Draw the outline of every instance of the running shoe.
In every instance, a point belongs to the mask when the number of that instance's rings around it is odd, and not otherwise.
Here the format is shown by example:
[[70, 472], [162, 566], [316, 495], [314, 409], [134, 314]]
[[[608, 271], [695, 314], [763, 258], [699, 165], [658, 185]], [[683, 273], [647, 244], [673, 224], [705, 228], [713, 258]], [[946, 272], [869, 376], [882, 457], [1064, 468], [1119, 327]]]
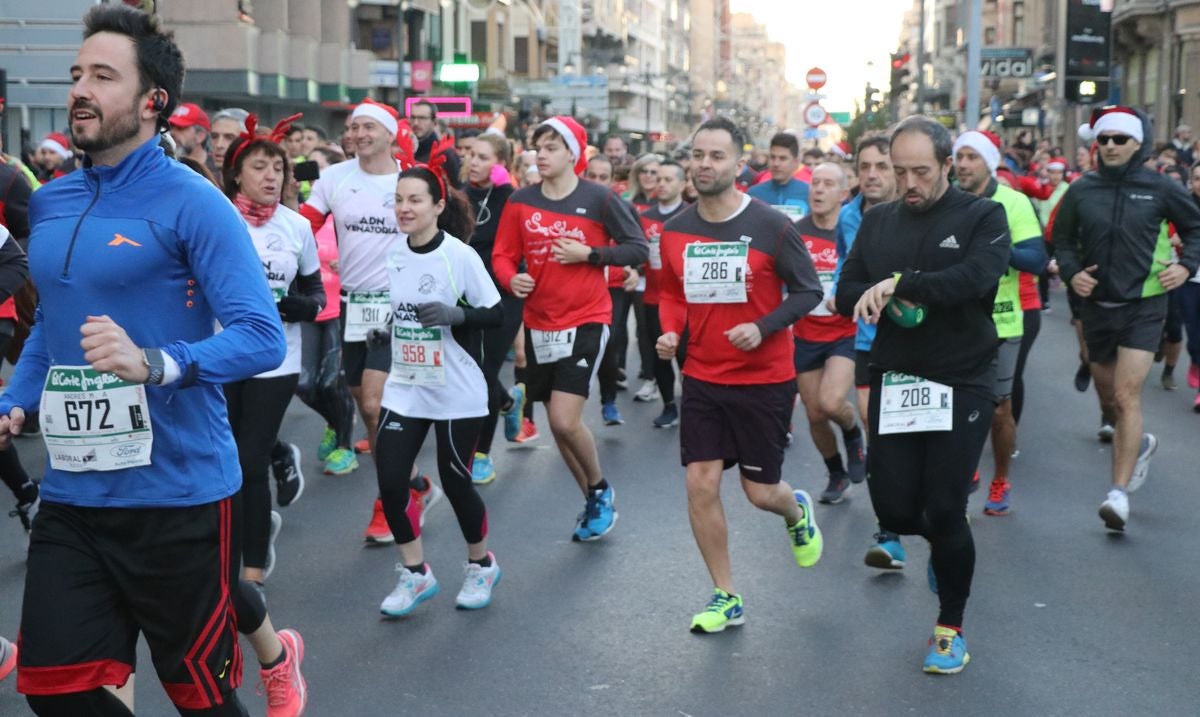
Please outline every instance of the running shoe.
[[481, 609], [486, 607], [490, 604], [494, 587], [498, 585], [501, 579], [501, 570], [493, 554], [489, 550], [488, 555], [491, 561], [491, 566], [484, 567], [475, 563], [467, 562], [464, 569], [465, 575], [463, 584], [456, 598], [456, 607], [460, 609]]
[[496, 472], [492, 460], [488, 454], [475, 452], [472, 463], [472, 482], [477, 485], [485, 485], [493, 482], [496, 477]]
[[989, 496], [983, 509], [984, 515], [997, 516], [1004, 516], [1010, 513], [1009, 499], [1011, 486], [1008, 480], [1004, 478], [994, 478], [990, 485]]
[[352, 450], [345, 448], [337, 448], [326, 457], [323, 473], [327, 475], [343, 476], [351, 473], [358, 469], [359, 465], [356, 455]]
[[299, 633], [291, 629], [285, 629], [277, 632], [277, 637], [283, 645], [286, 655], [281, 663], [270, 669], [260, 669], [261, 685], [259, 695], [265, 689], [267, 700], [267, 717], [298, 717], [303, 714], [307, 701], [307, 684], [300, 670], [304, 655], [304, 643]]
[[850, 482], [845, 472], [829, 473], [827, 486], [820, 495], [818, 501], [823, 504], [836, 504], [840, 503], [844, 500], [846, 491], [850, 488]]
[[1200, 414], [1200, 393], [1197, 393], [1193, 403], [1193, 411]]
[[371, 455], [371, 450], [369, 440], [365, 438], [355, 443], [353, 447], [355, 453], [360, 454]]
[[1151, 458], [1157, 449], [1158, 443], [1157, 439], [1152, 433], [1143, 433], [1138, 456], [1126, 490], [1131, 493], [1136, 491], [1143, 486], [1148, 476]]
[[869, 566], [880, 569], [903, 569], [905, 565], [906, 555], [898, 534], [882, 530], [874, 535], [876, 543], [868, 549], [864, 557], [864, 563]]
[[1161, 383], [1164, 390], [1169, 391], [1173, 391], [1177, 389], [1177, 383], [1172, 372], [1169, 372], [1164, 368], [1161, 379]]
[[275, 547], [276, 539], [281, 529], [282, 523], [282, 515], [276, 511], [272, 510], [270, 514], [270, 527], [266, 559], [263, 568], [263, 580], [269, 578], [276, 564], [276, 551]]
[[614, 507], [614, 500], [615, 494], [613, 488], [610, 486], [602, 491], [590, 491], [585, 503], [585, 509], [573, 535], [573, 542], [584, 542], [597, 540], [610, 532], [619, 516]]
[[644, 381], [643, 385], [639, 389], [633, 396], [633, 400], [637, 402], [651, 402], [659, 399], [659, 394], [656, 381], [652, 378]]
[[420, 513], [419, 524], [420, 528], [424, 526], [427, 513], [434, 506], [444, 497], [444, 492], [441, 487], [425, 476], [425, 481], [428, 487], [423, 491], [419, 491], [415, 489], [411, 489], [411, 496], [419, 502]]
[[381, 603], [380, 609], [383, 614], [393, 617], [402, 617], [410, 614], [417, 605], [435, 596], [439, 591], [439, 585], [428, 564], [425, 564], [425, 573], [414, 573], [407, 569], [402, 563], [398, 563], [395, 570], [399, 575], [396, 587]]
[[1111, 443], [1115, 434], [1115, 428], [1112, 423], [1103, 422], [1097, 434], [1099, 440], [1103, 443]]
[[794, 525], [787, 525], [787, 531], [796, 563], [801, 567], [812, 567], [819, 561], [823, 548], [823, 538], [814, 516], [811, 498], [805, 490], [794, 490], [794, 497], [802, 515]]
[[1100, 505], [1099, 514], [1108, 529], [1115, 531], [1124, 531], [1129, 514], [1129, 503], [1127, 493], [1115, 488], [1110, 490], [1105, 501]]
[[319, 461], [327, 461], [328, 457], [338, 448], [337, 443], [337, 434], [331, 427], [326, 426], [317, 450], [317, 457]]
[[524, 443], [538, 439], [540, 435], [535, 423], [531, 419], [523, 418], [520, 432], [515, 440], [518, 443]]
[[1200, 364], [1196, 364], [1192, 363], [1189, 367], [1187, 378], [1188, 386], [1194, 389], [1200, 389]]
[[679, 425], [679, 413], [676, 404], [673, 402], [665, 405], [661, 414], [652, 421], [654, 428], [669, 428]]
[[1074, 386], [1077, 391], [1082, 393], [1087, 391], [1090, 385], [1091, 377], [1090, 367], [1085, 363], [1081, 363], [1074, 377]]
[[17, 662], [17, 645], [0, 636], [0, 681], [2, 681], [15, 669]]
[[929, 641], [930, 650], [924, 661], [923, 669], [925, 673], [938, 674], [954, 674], [961, 672], [970, 659], [964, 639], [960, 632], [951, 628], [938, 625]]
[[287, 507], [302, 495], [304, 487], [304, 479], [300, 464], [301, 460], [301, 451], [294, 443], [276, 444], [284, 449], [272, 458], [271, 467], [277, 486], [276, 500], [279, 507]]
[[708, 634], [722, 631], [728, 627], [741, 625], [745, 623], [743, 598], [739, 595], [731, 595], [718, 588], [714, 588], [713, 595], [704, 610], [693, 617], [690, 628], [691, 632]]
[[852, 483], [860, 483], [864, 481], [867, 473], [866, 466], [866, 451], [864, 438], [861, 434], [857, 439], [847, 441], [845, 446], [847, 457], [847, 476]]
[[510, 442], [517, 441], [521, 431], [524, 410], [526, 403], [526, 388], [524, 383], [518, 383], [510, 389], [509, 394], [512, 400], [512, 406], [507, 410], [503, 412], [504, 431], [506, 440]]
[[622, 425], [624, 420], [614, 402], [602, 403], [602, 417], [605, 424], [609, 426], [618, 425]]
[[393, 544], [395, 540], [387, 521], [383, 510], [382, 501], [377, 498], [374, 502], [373, 513], [372, 517], [364, 535], [365, 542], [372, 544]]

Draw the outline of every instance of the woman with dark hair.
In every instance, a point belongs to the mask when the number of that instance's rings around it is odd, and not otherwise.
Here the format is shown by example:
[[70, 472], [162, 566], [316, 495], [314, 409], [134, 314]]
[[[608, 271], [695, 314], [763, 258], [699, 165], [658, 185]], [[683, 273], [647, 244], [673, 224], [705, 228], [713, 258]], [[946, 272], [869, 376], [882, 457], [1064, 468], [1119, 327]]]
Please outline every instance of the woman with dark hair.
[[[499, 580], [501, 570], [486, 545], [486, 508], [472, 483], [472, 453], [488, 410], [487, 385], [481, 366], [482, 330], [500, 325], [504, 317], [500, 296], [479, 255], [455, 236], [469, 236], [475, 222], [464, 194], [449, 187], [446, 177], [422, 164], [401, 171], [395, 191], [395, 214], [399, 230], [408, 237], [390, 249], [387, 265], [392, 313], [391, 329], [373, 331], [372, 340], [391, 341], [392, 366], [384, 388], [375, 455], [383, 510], [401, 556], [396, 587], [381, 603], [382, 614], [403, 617], [439, 591], [438, 584], [424, 558], [418, 516], [410, 499], [410, 475], [430, 427], [435, 431], [440, 478], [468, 546], [465, 578], [455, 604], [462, 609], [480, 609], [490, 604], [492, 589]], [[435, 148], [434, 167], [440, 169]]]
[[[272, 450], [286, 409], [296, 388], [301, 366], [301, 333], [299, 322], [313, 321], [326, 301], [315, 242], [308, 220], [279, 203], [283, 190], [291, 178], [291, 164], [285, 150], [272, 137], [255, 137], [255, 117], [247, 118], [247, 134], [230, 145], [223, 170], [225, 194], [233, 201], [246, 224], [262, 264], [284, 326], [288, 348], [286, 357], [280, 367], [248, 379], [224, 385], [228, 414], [238, 451], [242, 474], [243, 578], [261, 584], [274, 567], [274, 541], [282, 520], [270, 507], [269, 472]], [[278, 485], [278, 503], [287, 506], [303, 492], [303, 480], [298, 471]]]
[[[502, 325], [484, 331], [482, 368], [488, 385], [488, 412], [474, 453], [472, 481], [477, 484], [488, 484], [497, 476], [490, 456], [492, 443], [501, 412], [505, 420], [505, 438], [515, 442], [521, 429], [525, 404], [525, 391], [523, 383], [517, 383], [510, 392], [498, 378], [507, 353], [512, 346], [521, 327], [523, 301], [507, 292], [500, 293], [505, 318]], [[508, 159], [508, 142], [496, 133], [485, 133], [475, 137], [467, 161], [467, 195], [475, 212], [475, 225], [468, 244], [478, 253], [494, 284], [495, 278], [491, 268], [491, 258], [500, 216], [509, 197], [514, 190], [504, 169]]]

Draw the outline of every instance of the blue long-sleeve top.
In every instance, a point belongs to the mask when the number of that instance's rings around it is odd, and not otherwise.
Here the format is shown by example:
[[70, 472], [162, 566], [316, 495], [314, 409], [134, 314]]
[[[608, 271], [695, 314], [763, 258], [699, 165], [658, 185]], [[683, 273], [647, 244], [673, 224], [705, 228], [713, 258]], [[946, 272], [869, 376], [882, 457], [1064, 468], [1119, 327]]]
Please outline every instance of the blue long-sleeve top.
[[[280, 319], [252, 242], [235, 208], [210, 182], [163, 155], [156, 136], [113, 167], [90, 165], [52, 182], [33, 195], [30, 205], [30, 271], [41, 295], [35, 322], [6, 393], [0, 399], [0, 413], [7, 415], [14, 406], [36, 411], [50, 366], [85, 366], [80, 329], [88, 316], [109, 315], [138, 347], [158, 347], [178, 364], [182, 377], [170, 385], [147, 387], [147, 399], [154, 439], [150, 465], [109, 471], [63, 472], [48, 466], [41, 486], [42, 499], [87, 507], [175, 507], [205, 504], [233, 495], [241, 486], [241, 473], [221, 385], [268, 371], [281, 363], [287, 350]], [[224, 328], [215, 334], [214, 319]]]

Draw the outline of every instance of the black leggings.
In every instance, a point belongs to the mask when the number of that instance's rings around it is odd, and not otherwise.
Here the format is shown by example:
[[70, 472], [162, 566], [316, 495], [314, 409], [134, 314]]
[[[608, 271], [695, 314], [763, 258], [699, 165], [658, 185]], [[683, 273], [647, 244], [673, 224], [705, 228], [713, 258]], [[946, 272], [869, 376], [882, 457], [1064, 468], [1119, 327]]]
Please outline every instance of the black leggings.
[[953, 396], [953, 431], [945, 431], [878, 435], [881, 373], [872, 372], [869, 407], [870, 427], [868, 462], [868, 485], [873, 506], [881, 529], [893, 533], [922, 536], [931, 543], [933, 569], [938, 582], [940, 609], [937, 623], [961, 628], [976, 559], [973, 539], [965, 512], [970, 483], [990, 431], [995, 405], [992, 399], [957, 389]]
[[243, 481], [241, 491], [243, 512], [242, 519], [242, 559], [246, 568], [265, 568], [270, 530], [271, 496], [269, 484], [271, 452], [276, 440], [287, 407], [296, 389], [298, 374], [267, 378], [253, 378], [224, 385], [230, 423], [237, 446]]
[[[89, 691], [58, 695], [40, 696], [27, 696], [27, 701], [34, 713], [40, 717], [133, 717], [133, 713], [127, 709], [118, 698], [105, 688], [97, 688]], [[247, 717], [248, 713], [237, 697], [235, 691], [224, 695], [225, 703], [214, 707], [200, 710], [193, 710], [175, 707], [182, 717]]]
[[337, 434], [337, 447], [347, 449], [351, 447], [355, 405], [341, 368], [341, 322], [337, 317], [327, 321], [315, 323], [306, 322], [302, 324], [302, 366], [296, 393], [302, 401], [320, 415]]
[[501, 301], [504, 317], [503, 324], [499, 327], [483, 330], [483, 359], [482, 368], [489, 392], [488, 414], [484, 420], [476, 449], [479, 453], [490, 454], [494, 435], [498, 424], [500, 412], [510, 400], [508, 390], [500, 380], [500, 375], [507, 353], [512, 346], [522, 323], [523, 301], [506, 292], [501, 292]]
[[619, 288], [608, 288], [612, 299], [613, 317], [610, 338], [598, 369], [597, 375], [600, 385], [601, 403], [609, 403], [615, 401], [617, 391], [618, 369], [623, 366], [628, 343], [628, 334], [627, 327], [632, 293]]
[[1024, 313], [1023, 322], [1024, 332], [1020, 346], [1015, 371], [1011, 399], [1011, 405], [1014, 422], [1019, 424], [1023, 408], [1025, 388], [1023, 379], [1023, 375], [1029, 353], [1040, 331], [1042, 320], [1042, 311], [1038, 309], [1026, 309]]
[[471, 480], [471, 462], [484, 417], [446, 420], [436, 420], [405, 417], [384, 408], [380, 417], [374, 453], [380, 494], [386, 519], [398, 545], [408, 544], [420, 536], [419, 516], [410, 511], [410, 473], [430, 427], [434, 427], [437, 444], [437, 461], [442, 486], [458, 520], [462, 533], [468, 544], [480, 543], [487, 535], [486, 508]]
[[[675, 399], [675, 373], [671, 361], [659, 359], [655, 350], [653, 362], [653, 375], [664, 404], [672, 403]], [[658, 338], [662, 333], [658, 304], [644, 304], [644, 313], [646, 329], [656, 344]], [[682, 358], [680, 363], [682, 367]]]
[[657, 359], [655, 344], [660, 333], [651, 330], [647, 322], [647, 317], [646, 313], [650, 305], [644, 302], [644, 291], [637, 291], [633, 293], [632, 306], [636, 324], [636, 335], [640, 360], [639, 377], [643, 380], [654, 379], [654, 364]]
[[11, 442], [7, 449], [0, 451], [0, 478], [19, 502], [23, 501], [31, 483], [28, 475], [20, 461], [15, 443]]

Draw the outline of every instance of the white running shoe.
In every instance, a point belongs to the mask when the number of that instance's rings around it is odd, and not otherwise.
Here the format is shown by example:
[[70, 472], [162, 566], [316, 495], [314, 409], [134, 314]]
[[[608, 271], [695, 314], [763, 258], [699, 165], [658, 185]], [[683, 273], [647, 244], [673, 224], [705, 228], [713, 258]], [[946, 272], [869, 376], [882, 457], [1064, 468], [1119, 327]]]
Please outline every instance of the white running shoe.
[[1158, 442], [1155, 436], [1149, 433], [1144, 433], [1141, 440], [1139, 453], [1126, 491], [1131, 493], [1137, 491], [1145, 482], [1147, 478], [1151, 459], [1157, 448]]
[[439, 590], [439, 585], [428, 564], [424, 564], [426, 572], [423, 574], [410, 572], [402, 563], [397, 563], [396, 570], [399, 576], [396, 587], [381, 603], [380, 609], [383, 614], [393, 617], [403, 617], [412, 612], [418, 604], [435, 596]]
[[500, 583], [501, 571], [493, 554], [489, 551], [488, 556], [491, 560], [491, 566], [485, 567], [469, 562], [465, 566], [465, 575], [463, 585], [456, 598], [456, 606], [461, 609], [481, 609], [486, 607], [490, 604], [493, 588]]
[[1099, 514], [1108, 529], [1123, 532], [1129, 515], [1129, 503], [1127, 493], [1118, 489], [1111, 489], [1099, 510]]
[[659, 399], [659, 394], [657, 384], [653, 378], [645, 381], [639, 390], [633, 395], [633, 400], [639, 402], [651, 402]]

